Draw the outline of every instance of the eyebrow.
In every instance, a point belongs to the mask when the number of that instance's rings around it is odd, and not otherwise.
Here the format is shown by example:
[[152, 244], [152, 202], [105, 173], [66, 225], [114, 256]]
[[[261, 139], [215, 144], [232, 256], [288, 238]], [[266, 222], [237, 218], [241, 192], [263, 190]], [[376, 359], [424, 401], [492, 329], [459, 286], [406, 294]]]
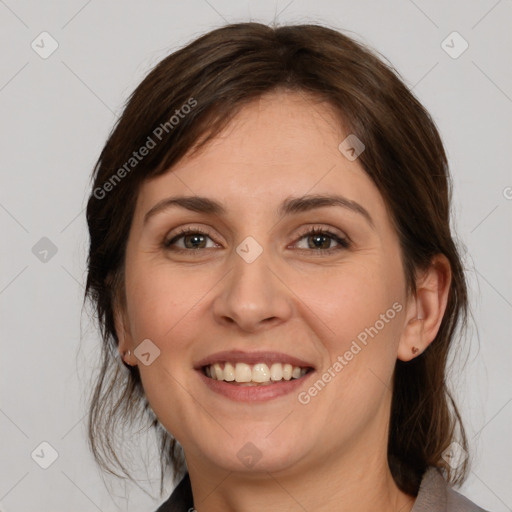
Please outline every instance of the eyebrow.
[[[307, 195], [302, 197], [290, 198], [284, 200], [277, 210], [278, 215], [282, 217], [295, 213], [299, 213], [308, 211], [319, 208], [336, 206], [344, 208], [362, 216], [373, 229], [374, 223], [372, 218], [368, 211], [358, 203], [342, 196], [336, 195]], [[148, 211], [144, 217], [144, 224], [146, 224], [150, 218], [172, 207], [180, 207], [195, 212], [221, 216], [226, 215], [228, 210], [220, 203], [209, 198], [198, 196], [178, 196], [164, 199], [159, 202]]]

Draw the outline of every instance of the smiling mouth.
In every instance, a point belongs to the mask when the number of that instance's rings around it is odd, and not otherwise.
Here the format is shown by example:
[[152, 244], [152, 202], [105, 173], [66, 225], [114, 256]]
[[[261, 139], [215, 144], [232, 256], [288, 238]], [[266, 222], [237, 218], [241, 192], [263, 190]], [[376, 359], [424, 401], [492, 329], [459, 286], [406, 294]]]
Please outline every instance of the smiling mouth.
[[204, 375], [214, 380], [223, 381], [234, 385], [245, 386], [262, 386], [276, 384], [276, 383], [298, 379], [313, 371], [313, 368], [296, 366], [286, 363], [274, 363], [269, 366], [265, 363], [259, 363], [252, 365], [245, 363], [238, 362], [236, 363], [224, 362], [203, 366], [201, 369]]

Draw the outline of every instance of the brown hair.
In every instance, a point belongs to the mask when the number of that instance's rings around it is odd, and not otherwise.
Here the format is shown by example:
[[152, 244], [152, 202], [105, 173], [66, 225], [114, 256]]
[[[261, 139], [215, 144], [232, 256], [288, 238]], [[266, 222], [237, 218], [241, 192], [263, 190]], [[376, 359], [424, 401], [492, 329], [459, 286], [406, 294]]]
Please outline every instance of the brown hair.
[[[172, 468], [176, 476], [184, 470], [181, 447], [156, 419], [145, 397], [137, 367], [124, 367], [119, 361], [113, 309], [125, 305], [123, 272], [125, 251], [138, 191], [143, 180], [166, 172], [186, 154], [198, 150], [221, 131], [245, 104], [279, 88], [325, 101], [335, 109], [343, 126], [366, 145], [358, 160], [382, 193], [400, 240], [405, 277], [410, 293], [415, 293], [415, 275], [428, 267], [434, 255], [445, 254], [451, 266], [452, 280], [446, 312], [436, 338], [426, 351], [408, 363], [396, 362], [388, 447], [388, 461], [395, 481], [403, 491], [415, 495], [426, 466], [440, 467], [451, 482], [462, 483], [467, 470], [466, 461], [454, 471], [441, 456], [458, 434], [459, 444], [468, 449], [462, 421], [445, 383], [448, 352], [458, 326], [466, 326], [467, 295], [464, 271], [450, 231], [451, 184], [445, 150], [433, 120], [392, 68], [366, 47], [335, 30], [315, 25], [270, 27], [259, 23], [239, 23], [213, 30], [161, 61], [134, 91], [99, 157], [93, 176], [93, 189], [86, 208], [90, 239], [86, 293], [95, 307], [103, 339], [102, 368], [90, 401], [89, 440], [97, 462], [106, 470], [118, 475], [116, 467], [127, 477], [130, 473], [117, 455], [116, 436], [120, 427], [140, 419], [155, 427], [160, 438], [162, 482], [165, 469]], [[134, 159], [134, 152], [151, 142], [156, 143], [143, 158]]]

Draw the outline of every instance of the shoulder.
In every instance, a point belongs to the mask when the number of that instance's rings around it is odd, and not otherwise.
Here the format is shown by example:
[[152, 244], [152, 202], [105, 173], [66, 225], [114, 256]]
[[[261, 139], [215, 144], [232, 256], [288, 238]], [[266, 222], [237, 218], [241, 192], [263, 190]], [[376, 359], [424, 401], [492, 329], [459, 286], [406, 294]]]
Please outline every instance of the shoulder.
[[436, 468], [430, 466], [425, 473], [421, 482], [420, 489], [415, 503], [411, 512], [487, 512], [450, 487], [445, 480], [441, 472]]
[[188, 472], [174, 490], [168, 500], [161, 505], [156, 512], [195, 512], [190, 481]]

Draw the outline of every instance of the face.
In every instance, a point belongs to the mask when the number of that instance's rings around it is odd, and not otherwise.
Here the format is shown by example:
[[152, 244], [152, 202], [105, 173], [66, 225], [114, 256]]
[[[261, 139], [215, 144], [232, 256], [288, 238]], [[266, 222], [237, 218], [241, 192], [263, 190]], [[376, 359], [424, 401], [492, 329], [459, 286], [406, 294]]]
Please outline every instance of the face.
[[[392, 377], [405, 320], [407, 296], [398, 239], [380, 193], [357, 160], [351, 161], [337, 148], [347, 136], [330, 107], [303, 96], [282, 92], [265, 96], [244, 108], [222, 134], [197, 155], [186, 158], [165, 174], [148, 181], [141, 187], [127, 246], [125, 282], [127, 305], [117, 323], [121, 346], [139, 355], [130, 362], [138, 365], [147, 399], [162, 424], [183, 446], [189, 465], [240, 472], [257, 470], [292, 472], [333, 461], [368, 458], [385, 450]], [[230, 362], [241, 380], [272, 380], [266, 384], [222, 382], [205, 375], [205, 364], [218, 362], [222, 378], [230, 379]], [[280, 378], [281, 362], [299, 367], [290, 381]]]

